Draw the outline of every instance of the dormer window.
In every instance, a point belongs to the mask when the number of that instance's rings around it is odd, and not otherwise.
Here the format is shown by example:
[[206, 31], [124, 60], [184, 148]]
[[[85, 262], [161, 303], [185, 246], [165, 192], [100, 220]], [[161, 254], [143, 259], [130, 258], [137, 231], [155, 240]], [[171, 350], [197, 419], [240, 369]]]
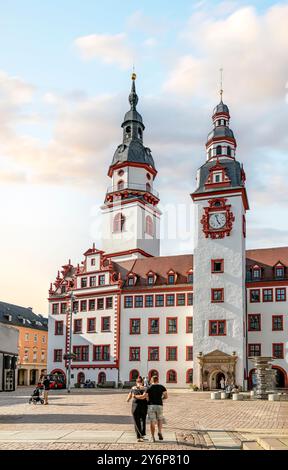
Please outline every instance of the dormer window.
[[223, 174], [222, 172], [214, 172], [213, 175], [213, 183], [218, 183], [222, 182], [222, 178]]
[[128, 273], [127, 280], [127, 285], [130, 286], [134, 286], [136, 282], [136, 275], [132, 273], [130, 273], [129, 275]]
[[187, 278], [187, 283], [188, 283], [192, 284], [193, 282], [193, 273], [192, 271], [188, 273]]
[[257, 266], [256, 266], [252, 268], [252, 276], [254, 280], [260, 279], [261, 277], [261, 268]]
[[284, 266], [276, 266], [275, 269], [275, 277], [279, 279], [280, 278], [284, 278]]
[[152, 275], [148, 276], [147, 281], [148, 285], [153, 285], [154, 283], [154, 276], [150, 276]]
[[175, 284], [175, 273], [169, 273], [168, 276], [168, 284], [171, 284], [169, 285]]

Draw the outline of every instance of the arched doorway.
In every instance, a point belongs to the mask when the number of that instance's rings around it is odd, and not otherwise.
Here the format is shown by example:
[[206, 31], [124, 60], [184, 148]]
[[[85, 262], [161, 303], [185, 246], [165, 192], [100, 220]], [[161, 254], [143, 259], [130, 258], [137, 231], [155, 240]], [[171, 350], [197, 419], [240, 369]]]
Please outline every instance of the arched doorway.
[[77, 378], [77, 383], [82, 384], [85, 382], [85, 376], [84, 372], [79, 372]]
[[99, 372], [98, 377], [98, 384], [99, 384], [103, 385], [106, 381], [106, 376], [105, 372]]
[[217, 389], [221, 389], [221, 383], [224, 378], [225, 383], [226, 382], [226, 378], [225, 374], [221, 371], [218, 370], [212, 373], [211, 372], [210, 381], [210, 389], [213, 390]]
[[139, 371], [135, 369], [133, 369], [132, 371], [131, 369], [129, 376], [129, 380], [132, 382], [136, 381], [136, 380], [139, 376]]

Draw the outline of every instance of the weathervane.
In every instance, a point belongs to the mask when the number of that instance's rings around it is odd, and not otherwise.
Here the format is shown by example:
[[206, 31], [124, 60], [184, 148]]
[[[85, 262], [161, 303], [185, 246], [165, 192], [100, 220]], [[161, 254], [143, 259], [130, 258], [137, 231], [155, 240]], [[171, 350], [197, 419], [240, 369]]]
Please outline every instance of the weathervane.
[[220, 95], [221, 101], [222, 103], [223, 89], [223, 69], [221, 66], [220, 71]]

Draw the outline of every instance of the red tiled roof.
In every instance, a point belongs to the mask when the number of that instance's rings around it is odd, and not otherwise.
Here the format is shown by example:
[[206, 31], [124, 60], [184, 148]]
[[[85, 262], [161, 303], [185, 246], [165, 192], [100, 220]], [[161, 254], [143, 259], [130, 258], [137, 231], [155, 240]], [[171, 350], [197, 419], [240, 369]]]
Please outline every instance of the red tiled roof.
[[288, 267], [288, 247], [277, 247], [275, 248], [268, 248], [262, 249], [246, 250], [246, 258], [247, 262], [250, 265], [258, 263], [268, 266], [272, 267], [276, 265], [279, 261], [283, 264]]

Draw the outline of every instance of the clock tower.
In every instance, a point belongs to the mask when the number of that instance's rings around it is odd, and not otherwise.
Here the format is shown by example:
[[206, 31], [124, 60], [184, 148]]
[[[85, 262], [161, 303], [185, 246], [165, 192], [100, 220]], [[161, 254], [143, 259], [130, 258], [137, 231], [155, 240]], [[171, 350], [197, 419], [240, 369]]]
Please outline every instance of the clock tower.
[[194, 383], [203, 389], [218, 389], [223, 378], [228, 383], [234, 383], [240, 387], [245, 387], [246, 349], [245, 326], [246, 293], [245, 288], [245, 212], [249, 208], [245, 186], [245, 174], [242, 166], [236, 159], [236, 142], [233, 132], [229, 126], [230, 116], [228, 106], [223, 103], [221, 90], [221, 100], [213, 112], [213, 129], [208, 135], [206, 146], [207, 160], [197, 171], [197, 187], [192, 196], [195, 206], [195, 215], [194, 280], [193, 331]]

